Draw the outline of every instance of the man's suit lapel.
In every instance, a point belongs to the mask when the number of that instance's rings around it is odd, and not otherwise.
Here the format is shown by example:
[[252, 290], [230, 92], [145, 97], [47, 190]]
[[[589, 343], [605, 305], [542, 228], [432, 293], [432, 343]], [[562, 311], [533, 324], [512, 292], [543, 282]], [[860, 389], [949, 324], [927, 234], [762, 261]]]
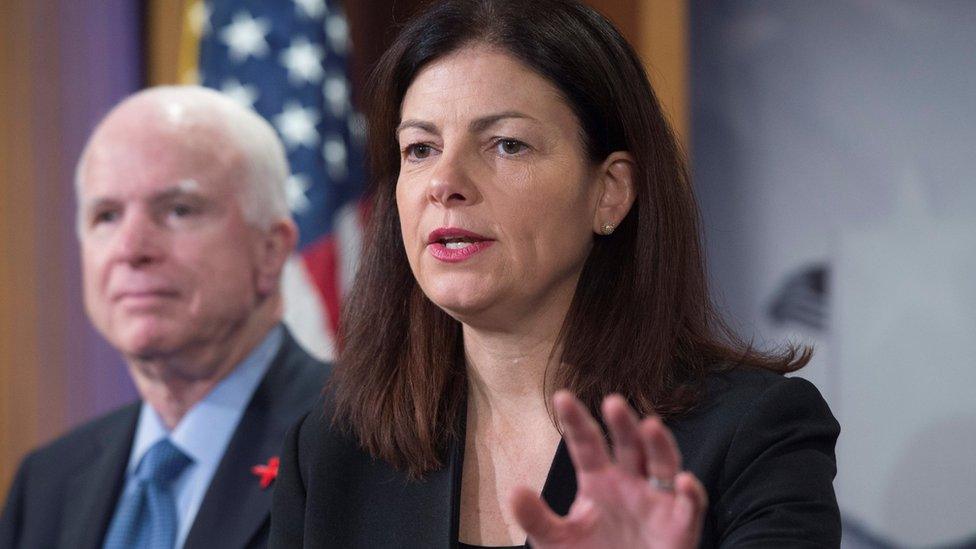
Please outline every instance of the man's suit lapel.
[[140, 403], [129, 405], [121, 419], [100, 434], [90, 447], [91, 455], [90, 465], [79, 471], [67, 487], [64, 495], [65, 501], [73, 503], [64, 512], [63, 525], [58, 546], [85, 549], [94, 549], [101, 546], [103, 537], [116, 508], [116, 504], [124, 483], [125, 474], [140, 408]]
[[272, 487], [262, 488], [258, 478], [249, 471], [253, 466], [267, 463], [270, 458], [279, 454], [281, 441], [269, 431], [273, 426], [273, 418], [269, 417], [270, 412], [262, 402], [269, 396], [259, 388], [244, 414], [215, 473], [206, 493], [185, 544], [186, 549], [197, 547], [245, 547], [256, 532], [268, 519], [271, 503]]
[[[272, 486], [262, 489], [258, 477], [249, 471], [253, 466], [266, 463], [280, 452], [280, 440], [268, 433], [270, 419], [267, 410], [259, 406], [250, 406], [245, 412], [212, 479], [185, 543], [185, 549], [211, 547], [245, 547], [258, 530], [268, 520], [272, 497]], [[255, 398], [264, 398], [264, 395], [255, 394]]]
[[297, 376], [297, 366], [290, 362], [296, 357], [297, 343], [286, 333], [282, 347], [248, 405], [232, 437], [210, 484], [185, 542], [184, 549], [220, 547], [247, 547], [255, 535], [269, 521], [273, 484], [262, 489], [259, 477], [250, 471], [253, 466], [267, 464], [270, 458], [279, 456], [285, 432], [292, 422], [304, 411], [305, 400], [290, 398], [285, 386]]

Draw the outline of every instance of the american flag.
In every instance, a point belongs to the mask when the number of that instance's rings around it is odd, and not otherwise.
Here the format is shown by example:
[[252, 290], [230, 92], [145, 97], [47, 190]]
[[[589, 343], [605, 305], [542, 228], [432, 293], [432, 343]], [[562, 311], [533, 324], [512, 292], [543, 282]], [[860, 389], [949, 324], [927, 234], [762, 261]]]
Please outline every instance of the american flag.
[[302, 344], [318, 357], [331, 358], [334, 354], [340, 300], [355, 274], [361, 240], [361, 195], [363, 187], [362, 149], [363, 125], [361, 116], [352, 108], [347, 70], [350, 45], [347, 20], [335, 0], [196, 0], [188, 9], [189, 28], [199, 39], [197, 75], [201, 84], [218, 89], [255, 110], [273, 124], [285, 144], [292, 173], [287, 185], [289, 205], [300, 230], [299, 250], [286, 267], [283, 284], [286, 321]]

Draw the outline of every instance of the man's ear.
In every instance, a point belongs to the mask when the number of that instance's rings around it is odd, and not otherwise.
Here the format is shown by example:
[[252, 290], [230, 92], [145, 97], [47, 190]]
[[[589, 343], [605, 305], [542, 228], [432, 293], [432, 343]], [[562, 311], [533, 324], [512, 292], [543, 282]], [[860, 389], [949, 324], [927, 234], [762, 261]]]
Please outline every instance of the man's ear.
[[600, 195], [593, 221], [593, 231], [600, 235], [610, 235], [627, 214], [632, 206], [636, 196], [635, 178], [636, 174], [636, 164], [631, 154], [624, 151], [618, 151], [610, 154], [599, 167], [597, 175]]
[[278, 291], [282, 271], [286, 262], [297, 244], [298, 236], [298, 228], [291, 219], [282, 219], [274, 222], [268, 230], [261, 233], [257, 240], [256, 259], [256, 284], [258, 293], [263, 297]]

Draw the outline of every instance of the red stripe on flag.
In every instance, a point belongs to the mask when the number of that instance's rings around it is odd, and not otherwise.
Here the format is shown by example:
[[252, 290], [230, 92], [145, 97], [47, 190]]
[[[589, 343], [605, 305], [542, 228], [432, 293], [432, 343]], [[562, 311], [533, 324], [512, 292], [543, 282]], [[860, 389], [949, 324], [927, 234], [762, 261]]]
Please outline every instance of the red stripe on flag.
[[302, 259], [322, 301], [333, 335], [338, 334], [339, 318], [339, 312], [338, 261], [337, 247], [332, 235], [328, 235], [304, 247], [301, 252]]

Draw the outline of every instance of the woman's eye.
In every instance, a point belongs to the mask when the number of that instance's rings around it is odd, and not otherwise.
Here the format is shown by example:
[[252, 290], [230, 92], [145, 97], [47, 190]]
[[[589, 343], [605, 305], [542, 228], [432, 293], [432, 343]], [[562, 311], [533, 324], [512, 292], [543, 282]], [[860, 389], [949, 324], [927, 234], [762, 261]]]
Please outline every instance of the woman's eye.
[[506, 155], [516, 155], [522, 152], [528, 148], [527, 144], [515, 139], [501, 139], [497, 141], [496, 146], [499, 152]]
[[429, 144], [418, 143], [417, 144], [413, 144], [406, 147], [405, 151], [408, 158], [416, 160], [420, 160], [428, 158], [432, 152], [432, 148]]

